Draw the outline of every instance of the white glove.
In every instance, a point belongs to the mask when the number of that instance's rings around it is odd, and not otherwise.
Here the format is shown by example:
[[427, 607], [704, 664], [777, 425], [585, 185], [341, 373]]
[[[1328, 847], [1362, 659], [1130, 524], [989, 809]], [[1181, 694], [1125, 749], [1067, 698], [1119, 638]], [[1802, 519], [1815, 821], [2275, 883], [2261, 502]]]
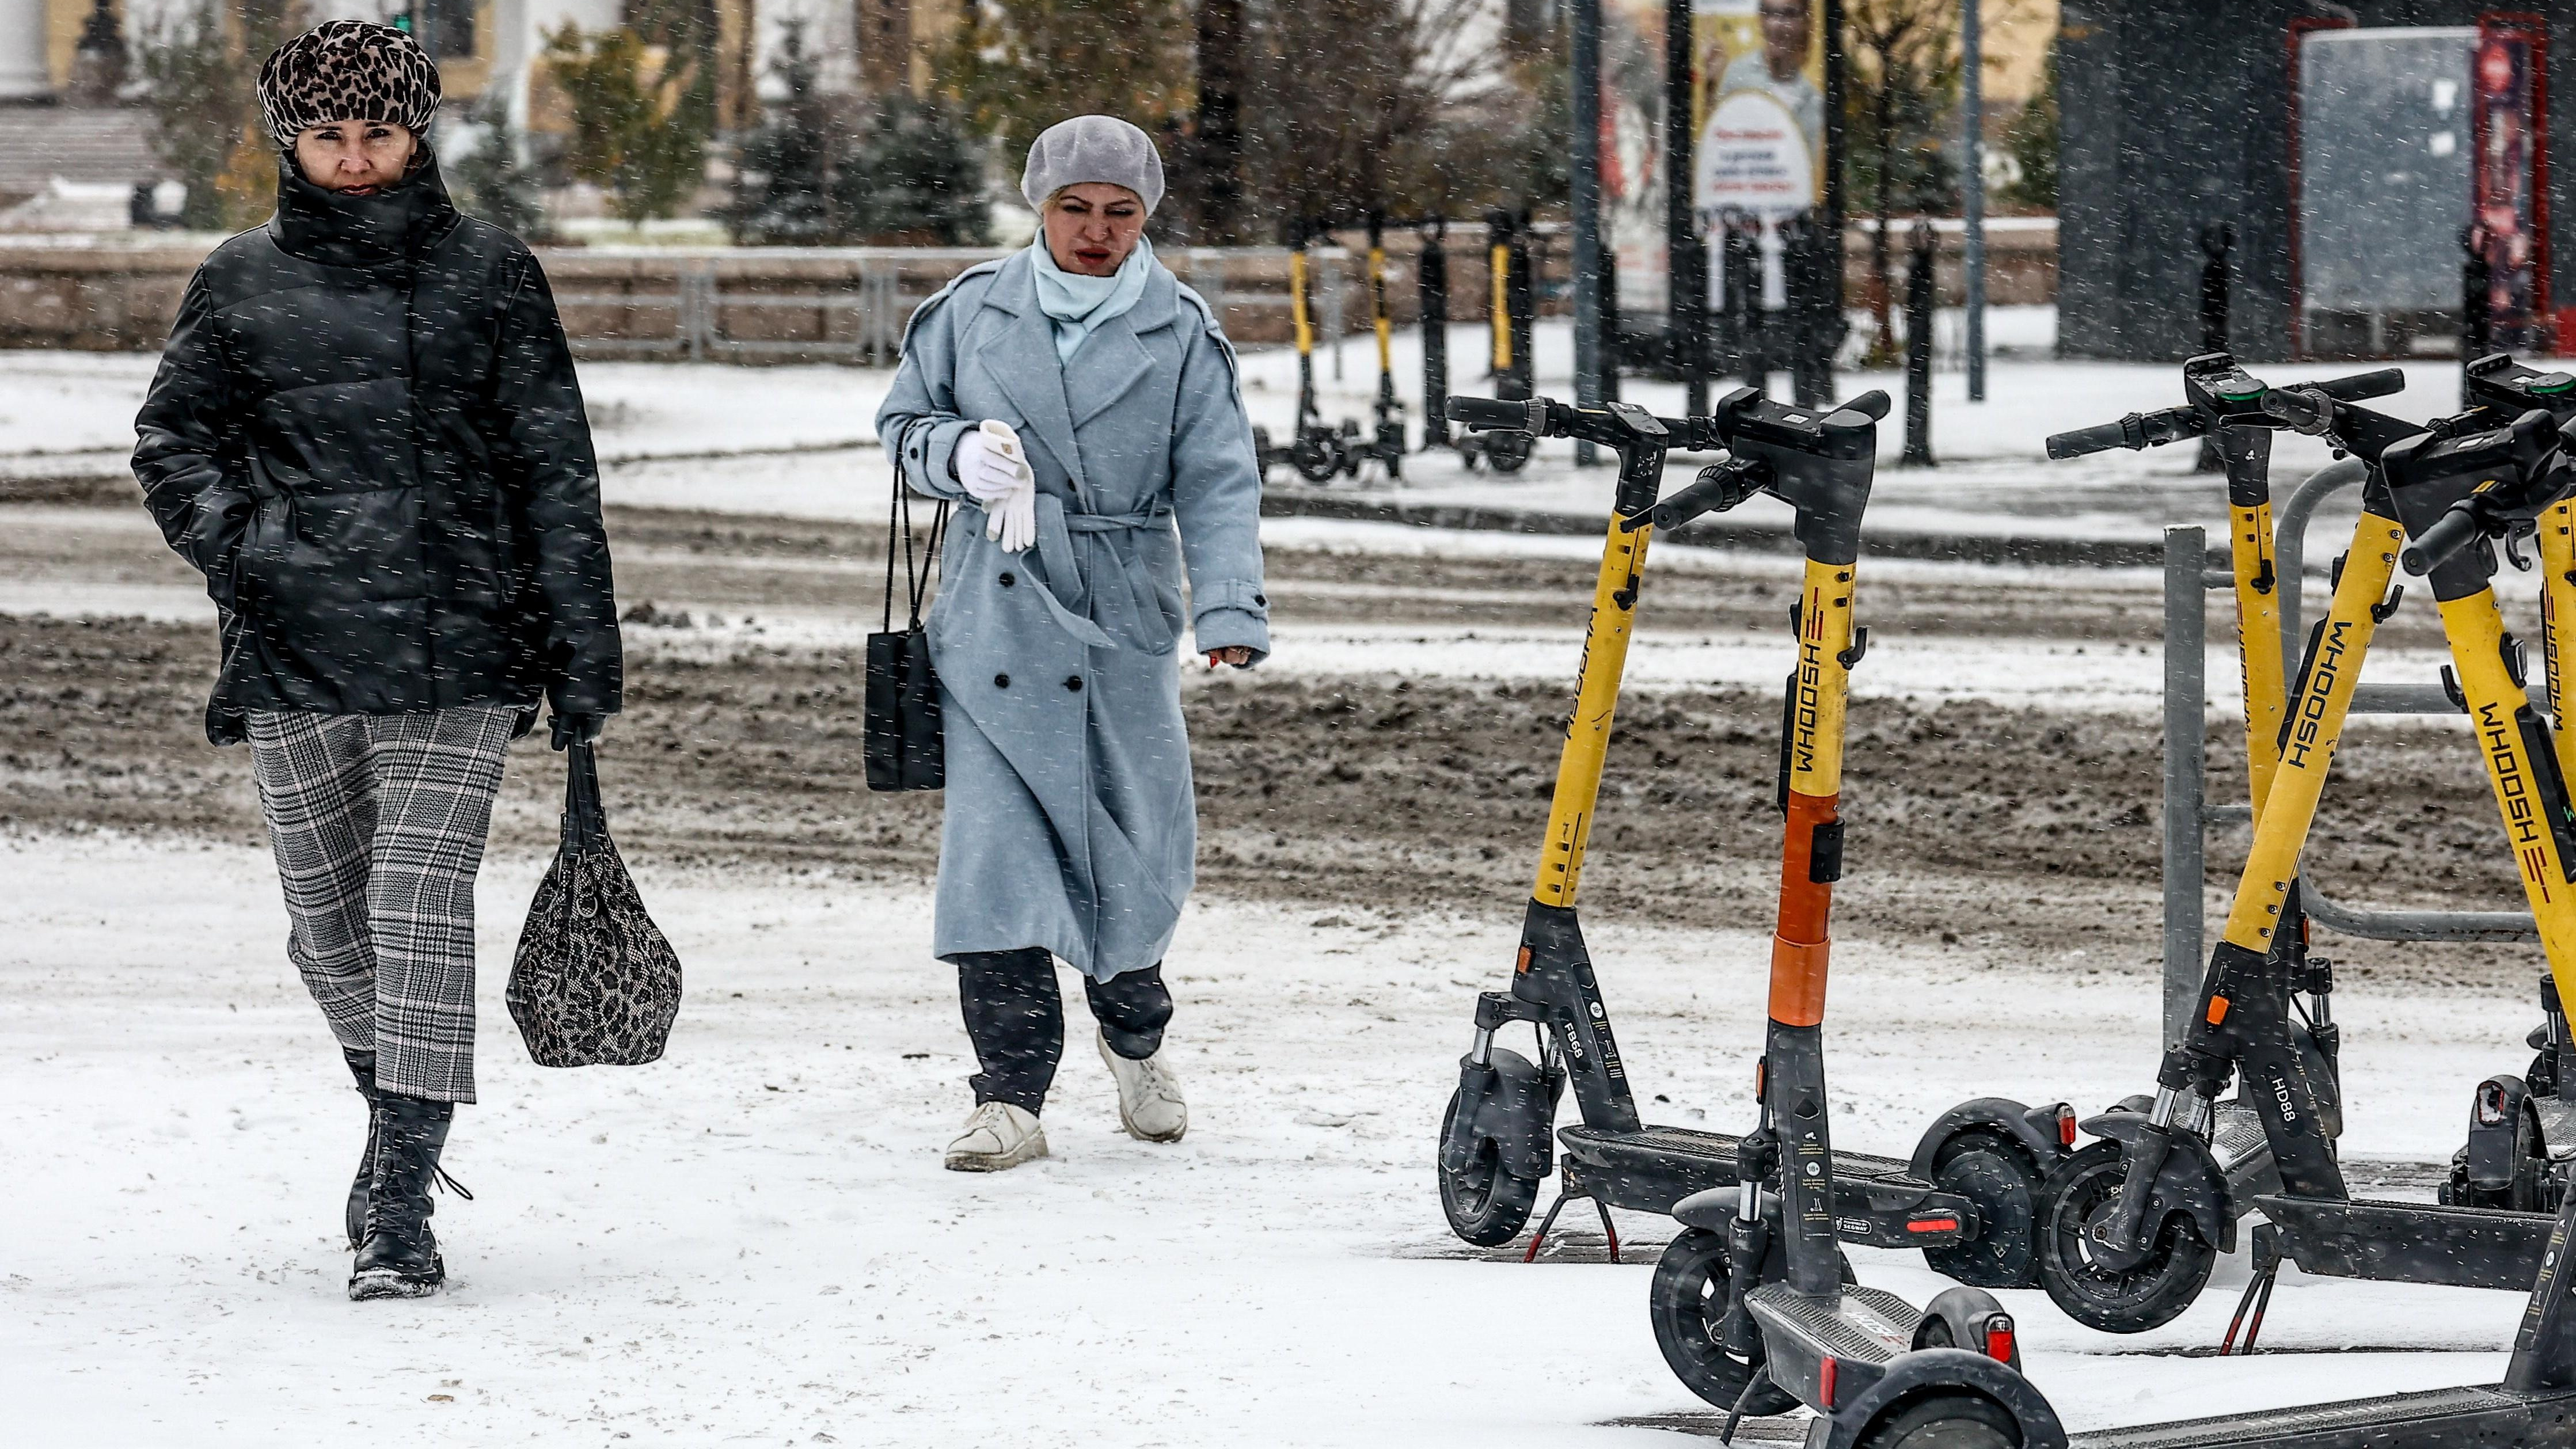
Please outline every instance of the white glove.
[[997, 541], [1004, 551], [1016, 554], [1027, 550], [1036, 542], [1035, 491], [1033, 478], [1028, 484], [987, 505], [987, 538]]
[[1033, 474], [1025, 460], [1019, 439], [1007, 423], [987, 418], [976, 429], [961, 436], [954, 453], [954, 472], [970, 498], [981, 504], [989, 504], [1018, 488], [1033, 485]]
[[1007, 552], [1020, 553], [1035, 543], [1034, 476], [1015, 431], [999, 420], [985, 419], [976, 431], [961, 438], [957, 451], [959, 479], [986, 512], [986, 536]]

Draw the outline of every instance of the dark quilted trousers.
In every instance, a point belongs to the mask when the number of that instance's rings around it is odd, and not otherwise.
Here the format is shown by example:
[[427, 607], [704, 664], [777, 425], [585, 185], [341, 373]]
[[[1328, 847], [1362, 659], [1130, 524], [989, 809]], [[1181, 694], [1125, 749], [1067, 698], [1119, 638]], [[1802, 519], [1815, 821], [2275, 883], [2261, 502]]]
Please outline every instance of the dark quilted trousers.
[[[982, 1071], [971, 1079], [977, 1102], [1000, 1101], [1039, 1115], [1062, 1053], [1063, 1014], [1053, 958], [1044, 949], [1030, 948], [1004, 952], [969, 952], [956, 955], [965, 1023]], [[1121, 974], [1104, 983], [1085, 978], [1087, 1001], [1113, 1052], [1130, 1059], [1143, 1059], [1157, 1052], [1174, 1004], [1157, 965]]]
[[247, 721], [258, 786], [291, 921], [289, 953], [342, 1047], [374, 1053], [380, 1090], [453, 1103], [474, 1101], [474, 887], [516, 711], [505, 707], [463, 707], [393, 715], [332, 715], [252, 711]]

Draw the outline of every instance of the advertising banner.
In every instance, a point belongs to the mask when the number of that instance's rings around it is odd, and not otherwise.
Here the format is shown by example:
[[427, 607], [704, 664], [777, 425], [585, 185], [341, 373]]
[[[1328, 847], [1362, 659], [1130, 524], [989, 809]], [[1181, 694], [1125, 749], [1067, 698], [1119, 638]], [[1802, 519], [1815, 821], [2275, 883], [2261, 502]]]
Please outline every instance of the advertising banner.
[[2489, 316], [2497, 346], [2532, 346], [2548, 309], [2546, 270], [2547, 240], [2545, 135], [2539, 120], [2545, 99], [2545, 33], [2537, 19], [2491, 15], [2481, 19], [2470, 72], [2473, 199], [2467, 241], [2488, 262]]
[[1716, 263], [1716, 249], [1730, 228], [1756, 237], [1763, 260], [1765, 307], [1781, 307], [1778, 223], [1815, 209], [1824, 198], [1826, 165], [1823, 0], [1693, 0], [1694, 103], [1693, 214], [1703, 243], [1711, 247], [1709, 305], [1723, 307], [1723, 267]]

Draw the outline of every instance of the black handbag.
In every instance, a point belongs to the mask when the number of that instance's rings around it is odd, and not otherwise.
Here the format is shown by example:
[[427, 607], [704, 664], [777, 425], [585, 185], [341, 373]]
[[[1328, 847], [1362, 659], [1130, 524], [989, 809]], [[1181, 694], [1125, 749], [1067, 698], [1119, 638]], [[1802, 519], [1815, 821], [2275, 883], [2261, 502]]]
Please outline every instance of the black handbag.
[[[898, 467], [891, 506], [883, 629], [867, 639], [863, 750], [867, 785], [877, 792], [940, 790], [944, 787], [944, 753], [939, 689], [920, 612], [950, 512], [947, 500], [940, 501], [917, 564], [908, 495]], [[895, 554], [902, 554], [908, 606], [906, 629], [893, 629], [892, 603], [895, 593]]]
[[676, 954], [650, 918], [605, 826], [593, 747], [575, 744], [566, 750], [568, 776], [560, 848], [531, 905], [506, 988], [505, 1001], [535, 1063], [542, 1066], [641, 1065], [661, 1057], [681, 1001], [682, 973]]

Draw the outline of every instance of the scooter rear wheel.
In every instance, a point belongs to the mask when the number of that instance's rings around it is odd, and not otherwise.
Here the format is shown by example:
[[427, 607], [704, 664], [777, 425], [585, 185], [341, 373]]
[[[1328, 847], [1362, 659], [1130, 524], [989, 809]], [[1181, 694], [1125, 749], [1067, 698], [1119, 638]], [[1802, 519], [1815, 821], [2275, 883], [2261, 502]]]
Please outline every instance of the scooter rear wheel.
[[2020, 1288], [2038, 1286], [2039, 1276], [2032, 1236], [2044, 1173], [2026, 1150], [1994, 1131], [1969, 1130], [1947, 1140], [1936, 1153], [1930, 1178], [1938, 1188], [1967, 1197], [1976, 1207], [1982, 1227], [1979, 1237], [1966, 1243], [1924, 1249], [1926, 1262], [1933, 1270], [1966, 1285], [1987, 1288]]
[[[1497, 1145], [1490, 1139], [1482, 1139], [1475, 1156], [1464, 1170], [1455, 1173], [1435, 1164], [1443, 1210], [1450, 1227], [1459, 1238], [1478, 1247], [1493, 1247], [1513, 1240], [1528, 1221], [1535, 1204], [1540, 1182], [1515, 1176], [1503, 1166]], [[1454, 1090], [1442, 1120], [1441, 1141], [1445, 1142], [1461, 1104]]]
[[2110, 1333], [2139, 1333], [2171, 1321], [2194, 1301], [2211, 1276], [2217, 1254], [2184, 1214], [2170, 1214], [2158, 1228], [2155, 1242], [2143, 1261], [2127, 1270], [2113, 1267], [2093, 1257], [2086, 1229], [2098, 1216], [2109, 1211], [2125, 1179], [2125, 1167], [2119, 1142], [2103, 1139], [2063, 1160], [2043, 1182], [2036, 1244], [2041, 1284], [2054, 1302], [2079, 1322]]
[[1868, 1430], [1858, 1442], [1858, 1449], [2019, 1449], [2023, 1441], [2020, 1426], [2011, 1413], [1992, 1400], [1976, 1394], [1944, 1393], [1914, 1401]]
[[1745, 1414], [1759, 1416], [1786, 1413], [1799, 1405], [1794, 1395], [1766, 1381], [1747, 1402], [1745, 1392], [1759, 1365], [1729, 1354], [1718, 1333], [1734, 1299], [1727, 1242], [1723, 1233], [1690, 1228], [1671, 1241], [1658, 1263], [1650, 1288], [1650, 1316], [1656, 1339], [1669, 1366], [1691, 1392], [1718, 1408], [1732, 1410], [1742, 1400]]

